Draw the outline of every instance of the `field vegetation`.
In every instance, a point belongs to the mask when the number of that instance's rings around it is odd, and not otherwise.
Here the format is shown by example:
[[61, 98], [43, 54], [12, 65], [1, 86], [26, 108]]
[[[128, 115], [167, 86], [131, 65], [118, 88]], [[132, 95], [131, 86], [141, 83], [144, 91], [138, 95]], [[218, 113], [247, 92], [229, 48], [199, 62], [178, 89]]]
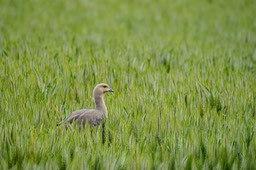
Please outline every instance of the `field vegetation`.
[[[223, 1], [219, 0], [175, 0], [143, 1], [125, 0], [121, 1], [109, 0], [104, 1], [92, 0], [61, 1], [29, 0], [0, 0], [0, 169], [256, 169], [256, 142], [255, 138], [256, 120], [256, 1], [252, 0]], [[106, 104], [109, 111], [109, 117], [106, 124], [106, 142], [102, 143], [101, 128], [81, 131], [74, 129], [66, 130], [55, 125], [76, 109], [94, 107], [92, 92], [94, 86], [101, 82], [109, 83], [116, 93], [105, 96]]]

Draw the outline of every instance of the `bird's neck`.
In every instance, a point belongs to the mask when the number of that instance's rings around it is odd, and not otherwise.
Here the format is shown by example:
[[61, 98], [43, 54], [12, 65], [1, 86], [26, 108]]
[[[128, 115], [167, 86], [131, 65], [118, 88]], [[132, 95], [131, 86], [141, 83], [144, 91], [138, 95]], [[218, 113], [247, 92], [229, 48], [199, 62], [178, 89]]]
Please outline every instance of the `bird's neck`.
[[96, 106], [96, 109], [102, 111], [105, 117], [107, 118], [108, 116], [108, 112], [105, 104], [103, 95], [95, 95], [94, 98]]

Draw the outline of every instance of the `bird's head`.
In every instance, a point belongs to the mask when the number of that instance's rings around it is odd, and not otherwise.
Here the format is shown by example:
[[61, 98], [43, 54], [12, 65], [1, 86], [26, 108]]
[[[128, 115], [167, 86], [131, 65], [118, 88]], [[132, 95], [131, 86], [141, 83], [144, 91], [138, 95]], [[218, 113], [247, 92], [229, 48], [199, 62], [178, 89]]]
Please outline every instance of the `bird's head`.
[[97, 85], [94, 89], [94, 96], [96, 94], [101, 95], [108, 92], [113, 92], [115, 91], [111, 88], [110, 87], [109, 85], [104, 83], [101, 83]]

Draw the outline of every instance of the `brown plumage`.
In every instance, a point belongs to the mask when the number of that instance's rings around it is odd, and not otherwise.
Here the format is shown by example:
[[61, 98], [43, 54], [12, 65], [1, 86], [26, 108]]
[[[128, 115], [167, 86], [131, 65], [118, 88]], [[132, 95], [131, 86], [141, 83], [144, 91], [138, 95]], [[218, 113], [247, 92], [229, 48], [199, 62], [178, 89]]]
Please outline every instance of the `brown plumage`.
[[104, 119], [108, 117], [108, 113], [104, 100], [104, 93], [109, 92], [114, 92], [107, 84], [101, 83], [102, 84], [98, 84], [94, 89], [93, 94], [94, 100], [96, 107], [95, 109], [86, 109], [78, 110], [70, 114], [66, 119], [56, 125], [58, 126], [62, 124], [66, 124], [65, 125], [74, 123], [78, 125], [80, 127], [84, 127], [86, 123], [88, 123], [92, 126], [97, 126], [104, 122]]

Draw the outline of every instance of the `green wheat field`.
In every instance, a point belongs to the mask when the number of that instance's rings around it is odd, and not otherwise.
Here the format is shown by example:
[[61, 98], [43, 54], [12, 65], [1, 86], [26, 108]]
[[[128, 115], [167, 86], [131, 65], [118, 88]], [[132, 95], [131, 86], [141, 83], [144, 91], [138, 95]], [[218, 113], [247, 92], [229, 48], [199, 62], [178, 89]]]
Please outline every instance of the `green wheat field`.
[[[256, 0], [250, 0], [204, 0], [143, 0], [139, 1], [131, 0], [118, 1], [114, 0], [57, 0], [53, 1], [39, 0], [0, 0], [0, 169], [131, 169], [256, 169], [256, 12]], [[84, 108], [95, 108], [91, 92], [97, 83], [108, 83], [116, 93], [106, 95], [105, 100], [109, 114], [105, 129], [105, 144], [102, 138], [102, 127], [82, 130], [73, 129], [66, 130], [55, 125], [73, 111]]]

